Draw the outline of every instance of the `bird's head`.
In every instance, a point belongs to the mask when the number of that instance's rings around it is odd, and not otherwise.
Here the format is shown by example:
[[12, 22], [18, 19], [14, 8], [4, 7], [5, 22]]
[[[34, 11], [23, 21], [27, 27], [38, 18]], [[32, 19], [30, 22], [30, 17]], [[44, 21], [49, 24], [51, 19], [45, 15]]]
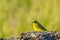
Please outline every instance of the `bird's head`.
[[38, 23], [38, 21], [36, 20], [34, 20], [33, 23]]

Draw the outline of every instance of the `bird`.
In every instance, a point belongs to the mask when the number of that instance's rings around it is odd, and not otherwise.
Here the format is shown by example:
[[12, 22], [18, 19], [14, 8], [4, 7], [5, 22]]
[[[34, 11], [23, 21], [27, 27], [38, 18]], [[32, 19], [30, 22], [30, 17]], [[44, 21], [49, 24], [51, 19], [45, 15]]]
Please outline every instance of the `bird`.
[[44, 26], [40, 24], [37, 20], [34, 20], [33, 23], [33, 28], [37, 31], [47, 31], [46, 27], [45, 29]]

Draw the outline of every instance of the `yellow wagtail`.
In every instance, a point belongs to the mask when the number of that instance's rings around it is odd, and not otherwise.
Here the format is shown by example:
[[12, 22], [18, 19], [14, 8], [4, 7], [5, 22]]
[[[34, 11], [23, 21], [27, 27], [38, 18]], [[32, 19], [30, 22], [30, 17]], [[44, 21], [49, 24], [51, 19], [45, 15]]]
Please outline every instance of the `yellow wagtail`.
[[47, 31], [36, 19], [33, 23], [33, 28], [37, 31]]

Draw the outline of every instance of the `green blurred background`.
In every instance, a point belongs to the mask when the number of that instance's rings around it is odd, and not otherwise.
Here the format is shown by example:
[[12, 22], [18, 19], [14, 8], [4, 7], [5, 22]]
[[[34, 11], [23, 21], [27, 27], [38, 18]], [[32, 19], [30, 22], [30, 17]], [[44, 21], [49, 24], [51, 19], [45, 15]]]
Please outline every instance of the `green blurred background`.
[[34, 31], [35, 31], [32, 26], [32, 22], [35, 20], [38, 20], [47, 30], [52, 31], [60, 31], [60, 0], [0, 0], [0, 38], [8, 38], [12, 36], [16, 37], [23, 32]]

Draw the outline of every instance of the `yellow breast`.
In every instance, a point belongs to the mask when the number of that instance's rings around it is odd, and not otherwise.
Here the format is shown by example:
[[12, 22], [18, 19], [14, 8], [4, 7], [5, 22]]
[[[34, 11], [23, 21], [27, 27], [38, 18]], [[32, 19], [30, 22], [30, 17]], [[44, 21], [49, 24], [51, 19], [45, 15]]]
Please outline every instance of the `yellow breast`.
[[39, 31], [41, 31], [41, 29], [39, 28], [37, 23], [33, 23], [33, 26], [34, 30]]

